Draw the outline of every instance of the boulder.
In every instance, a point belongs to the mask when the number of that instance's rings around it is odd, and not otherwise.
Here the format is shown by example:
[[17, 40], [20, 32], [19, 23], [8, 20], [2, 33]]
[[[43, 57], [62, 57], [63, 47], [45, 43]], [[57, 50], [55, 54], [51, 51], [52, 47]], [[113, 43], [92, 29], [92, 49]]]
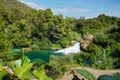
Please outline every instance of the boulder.
[[82, 40], [81, 38], [80, 44], [81, 42], [81, 47], [82, 49], [86, 49], [90, 44], [92, 41], [94, 36], [90, 34], [86, 34], [88, 35], [84, 35], [83, 38]]

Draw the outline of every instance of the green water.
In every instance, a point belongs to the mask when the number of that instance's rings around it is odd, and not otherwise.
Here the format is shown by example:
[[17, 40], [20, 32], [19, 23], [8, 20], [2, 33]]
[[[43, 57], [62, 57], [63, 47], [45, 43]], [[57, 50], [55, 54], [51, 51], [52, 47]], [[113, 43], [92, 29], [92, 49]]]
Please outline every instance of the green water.
[[[49, 62], [50, 56], [53, 55], [59, 56], [63, 56], [63, 54], [62, 53], [56, 54], [53, 53], [53, 51], [47, 50], [39, 50], [35, 51], [27, 51], [23, 53], [33, 62]], [[14, 49], [16, 53], [21, 54], [22, 54], [21, 50], [16, 49], [18, 50]]]
[[45, 50], [41, 50], [39, 51], [33, 51], [25, 52], [25, 55], [29, 57], [27, 58], [30, 58], [31, 62], [32, 61], [39, 62], [37, 61], [45, 62], [49, 62], [50, 55], [52, 54], [52, 51]]

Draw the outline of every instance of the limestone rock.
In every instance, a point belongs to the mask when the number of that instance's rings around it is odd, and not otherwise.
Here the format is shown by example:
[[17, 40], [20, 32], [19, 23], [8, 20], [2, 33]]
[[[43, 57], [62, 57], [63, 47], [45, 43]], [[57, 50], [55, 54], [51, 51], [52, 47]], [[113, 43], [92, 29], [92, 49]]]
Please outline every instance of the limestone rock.
[[88, 34], [82, 37], [84, 38], [79, 42], [81, 43], [81, 47], [82, 49], [86, 49], [90, 44], [92, 41], [94, 36], [90, 34]]

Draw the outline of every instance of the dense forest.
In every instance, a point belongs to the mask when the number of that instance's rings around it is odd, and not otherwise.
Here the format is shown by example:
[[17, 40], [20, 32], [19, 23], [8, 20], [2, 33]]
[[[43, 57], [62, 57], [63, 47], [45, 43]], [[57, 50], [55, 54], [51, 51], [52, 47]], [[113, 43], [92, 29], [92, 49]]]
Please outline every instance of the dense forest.
[[[94, 37], [93, 38], [90, 43], [86, 48], [81, 47], [82, 52], [74, 55], [69, 55], [62, 57], [55, 56], [51, 56], [49, 64], [48, 64], [44, 67], [48, 69], [52, 72], [48, 73], [54, 75], [47, 75], [54, 79], [63, 74], [67, 69], [66, 64], [76, 64], [82, 66], [91, 67], [99, 69], [120, 69], [120, 18], [113, 16], [109, 16], [105, 14], [101, 14], [97, 17], [95, 18], [85, 19], [85, 17], [76, 18], [72, 17], [68, 17], [64, 18], [62, 14], [56, 15], [54, 15], [51, 10], [52, 9], [40, 10], [33, 9], [22, 3], [17, 1], [18, 0], [0, 0], [0, 64], [4, 65], [9, 62], [15, 60], [14, 58], [13, 60], [13, 48], [18, 47], [28, 47], [33, 49], [31, 50], [51, 50], [51, 51], [60, 49], [65, 48], [69, 46], [71, 46], [71, 41], [77, 41], [81, 42], [87, 35], [91, 35]], [[29, 65], [31, 66], [34, 64], [30, 63]], [[38, 71], [34, 71], [35, 75]], [[0, 67], [0, 72], [1, 70], [1, 66]], [[2, 74], [1, 71], [0, 74]], [[20, 78], [22, 77], [17, 77]]]

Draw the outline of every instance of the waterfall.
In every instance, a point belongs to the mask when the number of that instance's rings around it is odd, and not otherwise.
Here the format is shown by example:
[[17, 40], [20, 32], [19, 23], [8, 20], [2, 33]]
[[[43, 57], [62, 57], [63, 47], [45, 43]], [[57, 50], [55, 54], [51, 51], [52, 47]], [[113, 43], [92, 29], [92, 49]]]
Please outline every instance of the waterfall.
[[77, 53], [81, 52], [80, 47], [80, 42], [76, 42], [73, 46], [66, 48], [56, 51], [53, 52], [55, 53], [59, 53], [68, 54], [73, 53]]

